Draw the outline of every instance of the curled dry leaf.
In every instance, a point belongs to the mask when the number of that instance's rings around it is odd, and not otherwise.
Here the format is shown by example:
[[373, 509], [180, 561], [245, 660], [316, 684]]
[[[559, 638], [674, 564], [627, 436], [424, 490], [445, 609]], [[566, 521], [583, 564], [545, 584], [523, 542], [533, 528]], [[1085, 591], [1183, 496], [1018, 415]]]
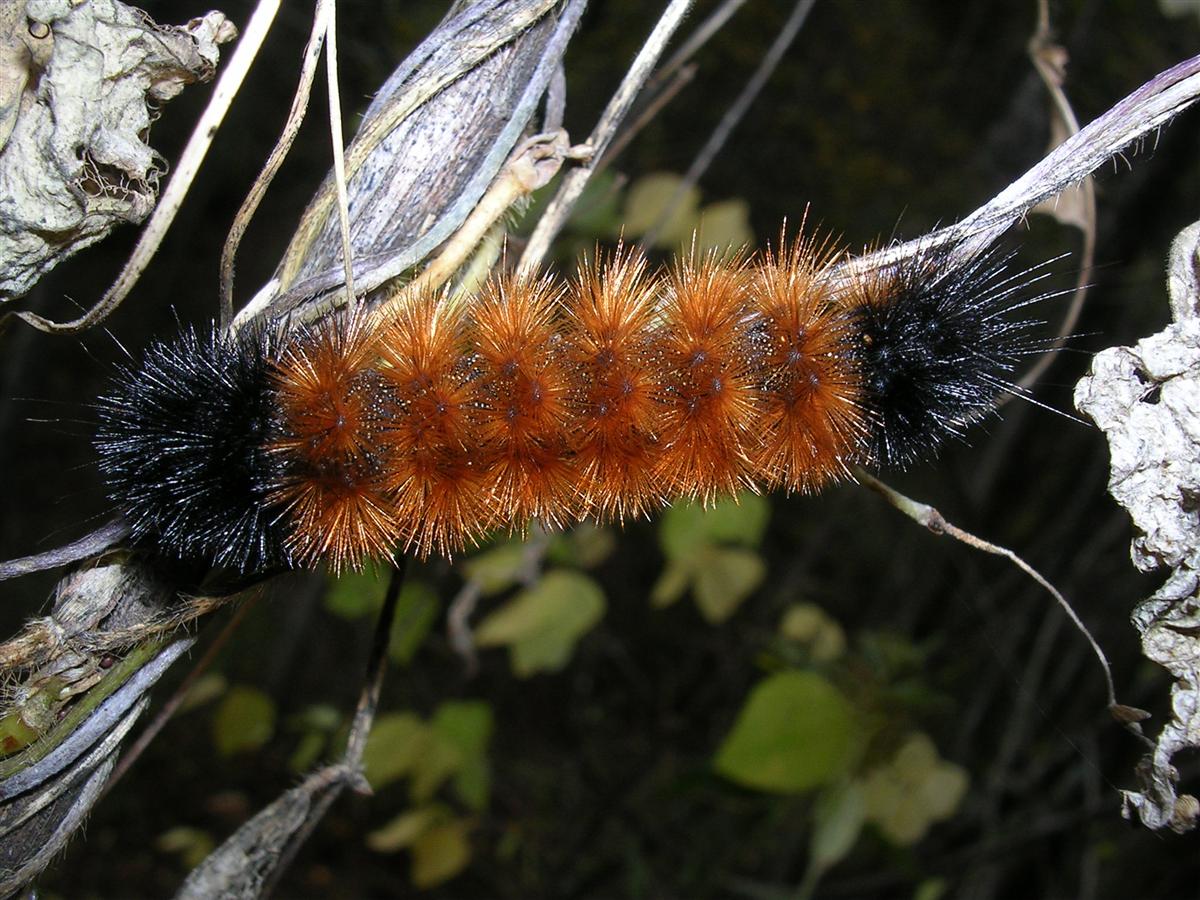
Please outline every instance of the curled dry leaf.
[[1200, 519], [1196, 514], [1200, 493], [1200, 311], [1200, 285], [1196, 265], [1200, 226], [1199, 222], [1182, 231], [1172, 247], [1169, 282], [1174, 323], [1133, 347], [1114, 347], [1095, 356], [1090, 373], [1076, 387], [1075, 402], [1106, 434], [1111, 454], [1110, 493], [1128, 511], [1139, 533], [1132, 543], [1132, 561], [1142, 572], [1169, 567], [1170, 575], [1160, 590], [1134, 607], [1133, 622], [1141, 636], [1144, 655], [1168, 669], [1175, 679], [1171, 694], [1172, 717], [1159, 734], [1152, 751], [1138, 768], [1141, 790], [1124, 792], [1124, 814], [1130, 818], [1135, 812], [1146, 827], [1190, 831], [1200, 820], [1200, 807], [1194, 797], [1177, 792], [1179, 774], [1170, 760], [1183, 749], [1200, 747], [1200, 639], [1196, 627], [1200, 619]]
[[40, 277], [64, 259], [107, 235], [116, 224], [141, 222], [154, 207], [164, 162], [144, 140], [159, 105], [179, 93], [184, 85], [210, 79], [216, 70], [219, 44], [231, 40], [237, 32], [223, 14], [213, 11], [180, 27], [160, 27], [140, 11], [113, 0], [94, 0], [88, 3], [8, 3], [0, 16], [0, 191], [0, 305], [27, 292]]

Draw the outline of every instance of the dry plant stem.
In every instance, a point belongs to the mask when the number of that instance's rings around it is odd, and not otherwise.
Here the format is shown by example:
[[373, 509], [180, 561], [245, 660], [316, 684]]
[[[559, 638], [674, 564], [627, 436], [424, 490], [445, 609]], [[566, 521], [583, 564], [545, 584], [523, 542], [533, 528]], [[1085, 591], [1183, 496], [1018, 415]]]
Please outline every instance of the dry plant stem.
[[[632, 64], [587, 141], [593, 160], [602, 156], [661, 55], [666, 45], [690, 7], [691, 0], [672, 0], [658, 22]], [[519, 264], [521, 271], [536, 270], [546, 255], [552, 242], [565, 223], [593, 172], [593, 167], [583, 166], [568, 173], [535, 229]]]
[[129, 534], [128, 524], [117, 518], [93, 532], [77, 540], [56, 549], [0, 563], [0, 581], [63, 566], [96, 556], [118, 544]]
[[849, 260], [831, 273], [838, 280], [860, 277], [862, 273], [879, 270], [935, 247], [950, 247], [951, 262], [972, 260], [1040, 203], [1063, 192], [1121, 153], [1127, 146], [1165, 124], [1200, 98], [1200, 55], [1176, 65], [1140, 87], [1054, 149], [1029, 170], [983, 206], [955, 224], [903, 244], [899, 244]]
[[233, 286], [236, 255], [246, 231], [269, 187], [290, 151], [306, 114], [325, 36], [325, 27], [319, 15], [314, 14], [313, 27], [303, 55], [300, 77], [289, 114], [279, 138], [237, 213], [223, 248], [220, 269], [220, 307], [222, 328], [228, 328], [233, 318]]
[[[475, 165], [454, 199], [435, 212], [405, 244], [364, 252], [360, 245], [354, 259], [356, 292], [361, 297], [410, 272], [454, 234], [482, 197], [516, 144], [546, 90], [586, 6], [586, 0], [568, 0], [558, 12], [552, 33], [537, 56], [537, 65], [516, 99], [516, 106]], [[463, 45], [451, 64], [442, 58], [423, 69], [437, 47], [424, 44], [392, 74], [345, 154], [350, 193], [366, 188], [355, 181], [358, 173], [386, 154], [381, 143], [426, 103], [437, 103], [439, 93], [510, 42], [515, 41], [556, 8], [555, 0], [480, 0], [470, 8], [489, 16], [503, 6], [512, 9], [501, 33], [482, 35]], [[343, 296], [344, 275], [341, 264], [301, 275], [308, 259], [328, 252], [318, 247], [333, 203], [333, 179], [329, 177], [309, 204], [275, 275], [236, 316], [235, 327], [266, 313], [296, 312], [298, 321], [311, 321], [329, 311]], [[373, 221], [367, 212], [366, 223], [389, 233], [387, 223]], [[397, 89], [396, 84], [415, 76], [413, 85]], [[356, 229], [365, 225], [356, 219]], [[469, 31], [470, 21], [461, 28]]]
[[[142, 702], [144, 696], [176, 659], [193, 646], [194, 638], [182, 638], [168, 645], [149, 645], [135, 649], [132, 653], [143, 657], [141, 664], [122, 684], [88, 710], [81, 710], [82, 719], [60, 740], [44, 745], [45, 751], [0, 782], [0, 801], [6, 801], [40, 784], [69, 766], [121, 721], [133, 707]], [[12, 765], [11, 757], [5, 760], [5, 765]]]
[[880, 495], [893, 507], [937, 535], [947, 535], [975, 549], [1006, 558], [1051, 594], [1080, 633], [1086, 638], [1103, 669], [1109, 710], [1115, 712], [1126, 709], [1117, 702], [1110, 666], [1103, 651], [1062, 594], [1039, 573], [1011, 550], [989, 542], [959, 528], [946, 520], [938, 510], [926, 504], [913, 500], [880, 481], [862, 469], [856, 468], [852, 474], [857, 481]]
[[[229, 596], [205, 596], [188, 599], [181, 607], [170, 614], [149, 618], [144, 622], [123, 628], [91, 632], [84, 637], [75, 637], [74, 642], [90, 653], [119, 652], [139, 643], [153, 640], [175, 631], [229, 603], [233, 598]], [[62, 644], [54, 626], [46, 624], [42, 618], [30, 622], [20, 634], [0, 645], [0, 678], [20, 669], [43, 664], [50, 654], [61, 652]]]
[[353, 311], [356, 305], [353, 274], [353, 254], [351, 240], [343, 143], [344, 139], [341, 114], [338, 72], [336, 31], [336, 0], [319, 0], [316, 17], [323, 22], [326, 39], [326, 58], [327, 88], [336, 203], [340, 226], [347, 306]]
[[[377, 115], [369, 116], [356, 135], [346, 155], [347, 178], [352, 179], [367, 159], [387, 136], [418, 108], [450, 83], [496, 50], [496, 45], [478, 45], [460, 58], [455, 70], [441, 73], [404, 97], [403, 101], [385, 108]], [[327, 276], [312, 276], [297, 284], [296, 276], [324, 224], [333, 201], [328, 183], [323, 186], [306, 211], [281, 262], [278, 277], [283, 293], [267, 301], [277, 301], [281, 297], [314, 296], [337, 286], [329, 283]], [[380, 259], [359, 261], [358, 289], [363, 292], [373, 290], [401, 274], [425, 257], [450, 234], [438, 228], [439, 222], [409, 247]], [[556, 65], [561, 54], [556, 48], [565, 47], [583, 11], [583, 0], [571, 0], [560, 16], [556, 32], [547, 48]], [[522, 10], [523, 18], [509, 23], [516, 34], [537, 22], [554, 4], [553, 0]], [[537, 99], [531, 94], [527, 99], [531, 105]], [[538, 87], [536, 93], [539, 98], [544, 88]]]
[[555, 132], [563, 128], [563, 122], [565, 117], [566, 95], [566, 81], [564, 65], [560, 61], [553, 74], [546, 89], [542, 127], [544, 133]]
[[371, 788], [362, 773], [362, 759], [377, 710], [388, 661], [387, 653], [399, 595], [406, 573], [408, 556], [399, 556], [395, 560], [384, 601], [377, 620], [364, 683], [351, 725], [346, 748], [340, 763], [335, 768], [339, 777], [330, 780], [329, 788], [314, 804], [308, 817], [281, 855], [273, 873], [262, 892], [262, 896], [269, 896], [281, 876], [289, 867], [296, 854], [344, 788], [349, 786], [358, 793], [371, 794]]
[[[1077, 187], [1082, 193], [1084, 221], [1080, 225], [1083, 235], [1081, 261], [1071, 302], [1049, 349], [1059, 350], [1075, 329], [1089, 290], [1096, 248], [1097, 211], [1094, 181], [1090, 176], [1083, 179]], [[1048, 52], [1052, 49], [1047, 0], [1040, 0], [1038, 28], [1030, 43], [1030, 57], [1062, 120], [1072, 136], [1081, 129], [1063, 87], [1063, 73], [1060, 67], [1054, 65]], [[1056, 359], [1055, 354], [1047, 352], [1017, 381], [1017, 387], [1025, 391], [1035, 384]], [[1014, 395], [1008, 395], [999, 401], [1001, 406]]]
[[260, 0], [227, 66], [217, 81], [208, 105], [195, 127], [182, 156], [136, 246], [118, 278], [99, 301], [82, 316], [66, 323], [53, 322], [31, 312], [15, 313], [26, 323], [48, 333], [65, 334], [77, 333], [102, 321], [118, 307], [133, 288], [156, 252], [180, 207], [205, 157], [217, 130], [223, 120], [278, 12], [281, 0]]
[[516, 202], [546, 184], [559, 169], [563, 160], [585, 158], [590, 151], [587, 146], [569, 147], [566, 132], [560, 130], [554, 133], [535, 135], [522, 143], [470, 215], [421, 274], [374, 311], [375, 318], [382, 321], [392, 315], [418, 292], [425, 290], [433, 291], [443, 286], [464, 264], [496, 222], [500, 220]]
[[450, 645], [454, 652], [462, 659], [466, 677], [471, 679], [478, 671], [478, 657], [470, 622], [472, 616], [482, 595], [482, 585], [477, 579], [469, 579], [458, 592], [451, 602], [447, 618], [447, 632]]
[[403, 555], [394, 560], [394, 568], [376, 625], [367, 668], [367, 679], [359, 699], [352, 724], [343, 763], [356, 772], [360, 767], [365, 746], [377, 709], [383, 681], [387, 666], [387, 652], [396, 611], [399, 593], [405, 580], [408, 557]]
[[239, 626], [247, 613], [255, 604], [262, 594], [252, 593], [248, 599], [234, 610], [233, 614], [201, 657], [188, 673], [153, 719], [119, 760], [105, 786], [101, 796], [105, 796], [118, 783], [175, 714], [196, 682], [209, 668], [219, 653]]
[[652, 246], [663, 228], [670, 220], [690, 189], [697, 184], [769, 79], [806, 20], [816, 0], [798, 0], [784, 26], [733, 104], [725, 112], [717, 126], [695, 158], [653, 227], [641, 239], [642, 246]]

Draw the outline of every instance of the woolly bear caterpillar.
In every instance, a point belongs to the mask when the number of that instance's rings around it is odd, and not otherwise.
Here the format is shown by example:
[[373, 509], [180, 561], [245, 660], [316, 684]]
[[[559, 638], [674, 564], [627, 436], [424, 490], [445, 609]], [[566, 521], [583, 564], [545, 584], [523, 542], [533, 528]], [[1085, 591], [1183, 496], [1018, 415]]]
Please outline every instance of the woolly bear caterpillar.
[[98, 449], [113, 501], [129, 523], [133, 538], [165, 554], [248, 571], [276, 565], [356, 567], [394, 551], [453, 554], [494, 528], [521, 529], [532, 518], [556, 527], [586, 517], [623, 521], [684, 497], [709, 501], [741, 489], [813, 492], [859, 465], [903, 466], [932, 455], [943, 441], [986, 412], [1017, 358], [1034, 347], [1026, 322], [1004, 316], [1023, 280], [1006, 276], [1003, 260], [988, 253], [963, 263], [934, 247], [891, 266], [841, 283], [829, 277], [836, 253], [800, 238], [760, 257], [723, 261], [715, 255], [694, 255], [661, 272], [650, 272], [644, 256], [627, 248], [582, 269], [573, 279], [497, 275], [469, 303], [453, 305], [419, 292], [382, 317], [341, 313], [286, 336], [267, 327], [231, 337], [186, 332], [178, 341], [153, 344], [140, 366], [125, 368], [100, 406]]

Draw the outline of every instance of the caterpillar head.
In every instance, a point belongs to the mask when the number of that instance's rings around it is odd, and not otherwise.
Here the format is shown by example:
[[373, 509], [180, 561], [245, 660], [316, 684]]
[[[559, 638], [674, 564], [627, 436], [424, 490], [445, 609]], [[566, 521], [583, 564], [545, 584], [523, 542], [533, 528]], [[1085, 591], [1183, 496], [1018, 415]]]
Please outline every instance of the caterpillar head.
[[929, 250], [889, 268], [864, 276], [850, 291], [850, 312], [857, 320], [859, 345], [856, 351], [864, 390], [863, 401], [872, 422], [868, 459], [882, 466], [902, 468], [933, 455], [947, 438], [961, 438], [967, 425], [991, 411], [998, 394], [1011, 387], [1008, 377], [1020, 356], [1030, 350], [1029, 323], [1006, 318], [1013, 294], [1025, 286], [1024, 280], [1006, 275], [1007, 258], [989, 254], [955, 265], [944, 250]]
[[267, 448], [275, 423], [270, 393], [269, 346], [275, 339], [262, 331], [233, 338], [188, 328], [176, 340], [152, 344], [139, 364], [121, 369], [109, 394], [98, 401], [99, 426], [95, 442], [111, 500], [129, 524], [133, 538], [166, 555], [244, 571], [255, 571], [287, 561], [277, 512], [268, 501], [269, 487], [277, 482], [276, 464]]

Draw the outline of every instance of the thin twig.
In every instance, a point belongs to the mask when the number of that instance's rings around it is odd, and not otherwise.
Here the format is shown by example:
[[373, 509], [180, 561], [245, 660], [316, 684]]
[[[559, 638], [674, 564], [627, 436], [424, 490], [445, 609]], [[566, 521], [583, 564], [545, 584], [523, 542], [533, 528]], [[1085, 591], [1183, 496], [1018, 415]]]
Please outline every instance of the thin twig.
[[220, 266], [220, 307], [222, 328], [228, 328], [233, 316], [233, 290], [235, 258], [242, 239], [265, 194], [289, 153], [305, 117], [311, 97], [311, 92], [325, 36], [325, 28], [321, 17], [314, 12], [313, 25], [303, 56], [300, 76], [287, 120], [276, 143], [236, 215], [223, 248]]
[[408, 556], [402, 555], [396, 559], [382, 608], [377, 621], [367, 668], [367, 678], [356, 709], [342, 763], [356, 772], [360, 769], [366, 743], [377, 709], [388, 658], [388, 649], [400, 591], [403, 585], [407, 568]]
[[860, 468], [856, 468], [853, 473], [856, 480], [880, 495], [892, 506], [937, 535], [947, 535], [975, 549], [1006, 558], [1051, 594], [1081, 634], [1086, 638], [1103, 669], [1108, 698], [1108, 706], [1120, 720], [1119, 711], [1127, 709], [1117, 702], [1111, 669], [1104, 652], [1065, 598], [1054, 586], [1013, 551], [987, 541], [961, 529], [946, 520], [936, 508], [913, 500], [880, 481]]
[[117, 308], [131, 291], [157, 251], [185, 198], [217, 131], [259, 50], [274, 20], [281, 0], [260, 0], [228, 64], [216, 84], [206, 109], [195, 126], [174, 173], [160, 197], [157, 205], [122, 272], [100, 300], [81, 317], [65, 323], [54, 322], [32, 312], [24, 311], [14, 314], [30, 325], [48, 333], [63, 334], [76, 333], [101, 322]]
[[644, 246], [652, 246], [665, 225], [669, 222], [684, 199], [703, 175], [765, 85], [799, 32], [816, 0], [798, 0], [791, 14], [778, 35], [735, 101], [727, 110], [705, 144], [698, 153], [669, 201], [664, 207], [653, 227], [642, 237], [640, 243]]
[[[1077, 224], [1083, 235], [1081, 261], [1072, 298], [1054, 339], [1046, 351], [1060, 350], [1076, 327], [1090, 287], [1097, 240], [1097, 210], [1094, 180], [1088, 175], [1076, 187], [1083, 202], [1083, 221]], [[1036, 32], [1030, 42], [1029, 55], [1054, 104], [1058, 114], [1069, 135], [1076, 135], [1080, 129], [1077, 118], [1063, 88], [1064, 74], [1062, 67], [1055, 64], [1053, 50], [1058, 49], [1052, 42], [1048, 3], [1044, 0], [1039, 0], [1039, 18]], [[1055, 352], [1046, 352], [1037, 361], [1015, 384], [1019, 389], [1026, 390], [1036, 383], [1057, 358]], [[1010, 394], [1002, 399], [999, 405], [1003, 405], [1015, 395]]]
[[70, 564], [98, 555], [122, 541], [129, 533], [129, 526], [122, 519], [115, 519], [93, 532], [75, 541], [53, 550], [16, 559], [0, 562], [0, 581]]
[[297, 830], [280, 856], [262, 891], [261, 896], [269, 896], [282, 874], [287, 871], [295, 855], [308, 838], [345, 787], [349, 786], [358, 793], [370, 794], [370, 787], [362, 772], [362, 759], [377, 710], [388, 661], [388, 648], [400, 591], [404, 581], [408, 556], [401, 556], [396, 559], [382, 607], [376, 622], [365, 679], [353, 719], [342, 760], [336, 767], [340, 777], [330, 781], [329, 788], [312, 806], [302, 826]]
[[[447, 634], [452, 649], [463, 661], [466, 678], [472, 678], [478, 671], [478, 654], [470, 621], [482, 596], [482, 582], [475, 578], [469, 578], [451, 601], [447, 618]], [[521, 562], [516, 579], [526, 588], [532, 586], [540, 577], [545, 557], [550, 545], [551, 535], [535, 521], [523, 546]]]
[[[603, 154], [662, 53], [690, 6], [692, 0], [672, 0], [631, 65], [624, 79], [611, 99], [587, 142], [591, 149], [592, 159], [596, 159]], [[568, 173], [531, 236], [519, 265], [520, 270], [529, 271], [537, 268], [545, 257], [552, 242], [565, 223], [593, 172], [590, 166], [585, 165]]]
[[593, 177], [605, 169], [637, 135], [694, 77], [698, 67], [689, 61], [727, 22], [744, 5], [747, 0], [724, 0], [685, 40], [678, 50], [648, 80], [643, 93], [649, 99], [638, 112], [632, 124], [618, 133], [609, 148], [594, 166]]
[[327, 87], [334, 177], [342, 250], [347, 306], [353, 312], [357, 302], [354, 286], [353, 271], [353, 254], [350, 229], [343, 133], [338, 75], [336, 28], [336, 0], [318, 0], [317, 16], [325, 21]]
[[482, 595], [482, 585], [478, 580], [473, 578], [466, 581], [451, 602], [447, 618], [447, 632], [450, 646], [463, 662], [466, 677], [472, 678], [478, 671], [478, 656], [470, 624], [470, 620]]

